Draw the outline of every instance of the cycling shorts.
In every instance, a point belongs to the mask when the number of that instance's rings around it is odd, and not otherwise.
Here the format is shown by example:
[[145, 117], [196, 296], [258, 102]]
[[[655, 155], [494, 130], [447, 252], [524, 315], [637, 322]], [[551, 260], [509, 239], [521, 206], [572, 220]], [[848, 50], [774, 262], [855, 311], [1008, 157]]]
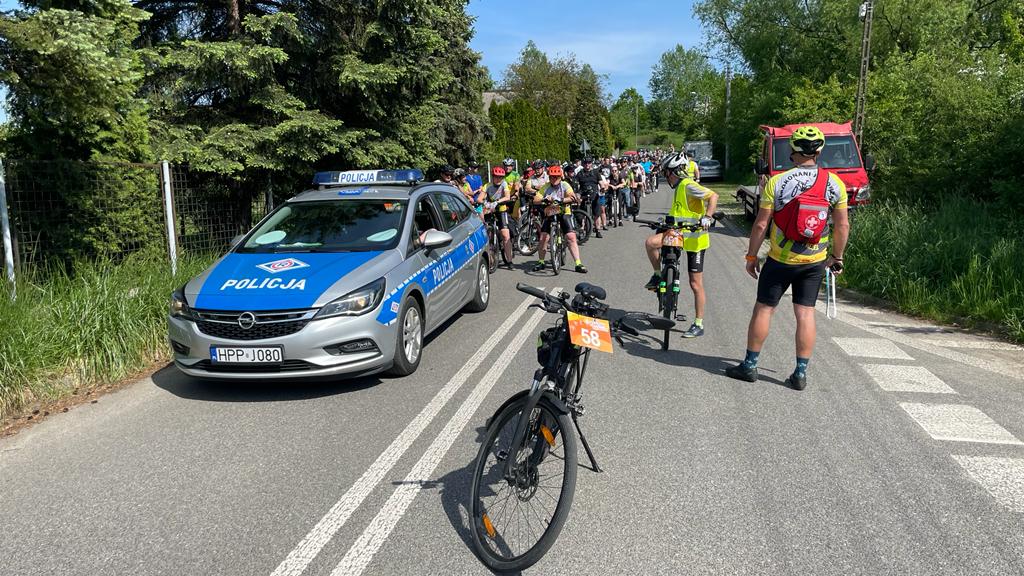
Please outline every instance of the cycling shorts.
[[503, 211], [501, 212], [495, 212], [491, 213], [486, 216], [487, 220], [490, 221], [496, 218], [498, 227], [501, 230], [505, 230], [509, 229], [510, 215], [509, 211]]
[[552, 216], [544, 217], [541, 231], [550, 235], [554, 218], [560, 218], [561, 227], [561, 231], [564, 235], [575, 231], [575, 222], [573, 216], [569, 214], [560, 213]]
[[772, 307], [777, 306], [786, 290], [792, 285], [792, 300], [794, 304], [811, 307], [815, 306], [820, 288], [825, 272], [824, 262], [797, 265], [783, 264], [769, 257], [763, 266], [759, 277], [757, 295], [757, 302]]
[[704, 269], [705, 254], [707, 250], [702, 250], [698, 252], [694, 252], [686, 251], [687, 259], [687, 270], [691, 273], [702, 273]]

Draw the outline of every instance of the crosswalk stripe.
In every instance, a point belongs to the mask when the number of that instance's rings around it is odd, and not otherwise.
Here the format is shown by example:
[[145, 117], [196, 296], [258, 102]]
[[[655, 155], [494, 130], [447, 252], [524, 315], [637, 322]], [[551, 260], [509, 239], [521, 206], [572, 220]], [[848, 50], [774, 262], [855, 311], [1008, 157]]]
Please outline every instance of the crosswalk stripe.
[[968, 405], [940, 404], [901, 403], [900, 405], [929, 435], [938, 440], [981, 443], [1022, 445], [1023, 443], [977, 408]]

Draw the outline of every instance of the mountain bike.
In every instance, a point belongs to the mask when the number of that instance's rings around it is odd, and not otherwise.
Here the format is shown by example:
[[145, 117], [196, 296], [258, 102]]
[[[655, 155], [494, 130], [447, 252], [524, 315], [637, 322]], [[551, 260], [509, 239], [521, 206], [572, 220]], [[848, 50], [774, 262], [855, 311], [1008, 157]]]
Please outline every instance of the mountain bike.
[[572, 213], [577, 232], [578, 242], [582, 245], [589, 239], [594, 230], [594, 220], [591, 211], [592, 199], [589, 196], [572, 209]]
[[558, 275], [565, 261], [566, 243], [561, 230], [561, 218], [553, 217], [548, 243], [549, 242], [548, 250], [551, 256], [551, 261], [553, 269], [555, 275]]
[[[669, 224], [662, 220], [654, 221], [637, 219], [636, 222], [649, 227], [657, 233], [663, 234], [661, 252], [661, 280], [655, 293], [658, 303], [658, 312], [664, 318], [670, 320], [680, 320], [676, 315], [680, 290], [680, 276], [679, 263], [682, 257], [684, 239], [680, 232], [686, 231], [694, 233], [703, 229], [699, 224]], [[663, 330], [662, 349], [668, 350], [671, 327], [667, 327]], [[714, 226], [722, 216], [722, 212], [716, 212], [711, 219]]]
[[619, 330], [636, 336], [636, 329], [624, 325], [610, 326], [607, 321], [606, 291], [598, 286], [582, 283], [577, 285], [571, 301], [568, 293], [553, 295], [531, 286], [517, 283], [517, 289], [540, 300], [539, 308], [561, 315], [556, 325], [541, 332], [537, 353], [540, 366], [534, 373], [531, 387], [512, 396], [487, 420], [485, 435], [474, 464], [470, 508], [474, 548], [482, 562], [490, 569], [501, 572], [523, 570], [538, 562], [555, 542], [566, 520], [574, 497], [577, 469], [577, 434], [587, 454], [593, 471], [602, 472], [577, 421], [585, 412], [580, 393], [592, 349], [611, 352], [611, 338], [619, 339]]
[[515, 247], [520, 254], [529, 256], [533, 254], [538, 250], [539, 244], [540, 229], [542, 223], [540, 218], [532, 208], [524, 208], [522, 214], [517, 222], [518, 232]]
[[608, 199], [608, 212], [607, 214], [611, 222], [611, 227], [618, 227], [622, 226], [622, 214], [623, 204], [621, 190], [609, 190], [609, 192], [606, 196]]
[[[494, 263], [493, 268], [497, 266], [498, 259], [507, 266], [511, 266], [512, 262], [505, 254], [502, 244], [500, 233], [500, 227], [498, 223], [498, 212], [496, 211], [484, 217], [487, 229], [489, 250], [492, 250], [492, 259]], [[509, 232], [513, 258], [518, 239], [518, 223], [510, 217], [509, 222]], [[510, 203], [506, 203], [506, 209], [511, 209]]]

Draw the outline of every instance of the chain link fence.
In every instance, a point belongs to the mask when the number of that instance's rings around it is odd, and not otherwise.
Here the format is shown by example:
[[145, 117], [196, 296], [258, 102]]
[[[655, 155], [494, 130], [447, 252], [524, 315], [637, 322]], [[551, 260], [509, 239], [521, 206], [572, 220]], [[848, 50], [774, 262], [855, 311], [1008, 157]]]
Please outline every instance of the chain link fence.
[[9, 242], [0, 242], [0, 263], [8, 257], [6, 245], [11, 247], [10, 259], [15, 270], [23, 274], [58, 266], [72, 269], [77, 262], [105, 259], [117, 262], [134, 255], [164, 258], [173, 269], [177, 256], [223, 253], [234, 237], [247, 231], [269, 210], [268, 193], [245, 188], [235, 181], [190, 169], [187, 165], [110, 163], [96, 162], [3, 160], [6, 187], [0, 188], [0, 195], [6, 196], [8, 230], [0, 231], [9, 237]]

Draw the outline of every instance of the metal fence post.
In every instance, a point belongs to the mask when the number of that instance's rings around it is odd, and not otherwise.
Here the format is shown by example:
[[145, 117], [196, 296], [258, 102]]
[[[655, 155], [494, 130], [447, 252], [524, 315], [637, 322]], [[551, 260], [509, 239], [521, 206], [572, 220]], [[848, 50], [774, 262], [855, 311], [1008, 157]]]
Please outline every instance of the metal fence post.
[[6, 276], [11, 286], [11, 296], [12, 300], [16, 300], [15, 266], [15, 262], [11, 228], [8, 210], [5, 173], [2, 160], [0, 160], [0, 233], [2, 233], [3, 241]]
[[174, 214], [173, 194], [170, 177], [169, 164], [167, 161], [161, 161], [161, 175], [162, 193], [164, 201], [165, 218], [167, 230], [168, 246], [172, 275], [177, 275], [177, 247]]

